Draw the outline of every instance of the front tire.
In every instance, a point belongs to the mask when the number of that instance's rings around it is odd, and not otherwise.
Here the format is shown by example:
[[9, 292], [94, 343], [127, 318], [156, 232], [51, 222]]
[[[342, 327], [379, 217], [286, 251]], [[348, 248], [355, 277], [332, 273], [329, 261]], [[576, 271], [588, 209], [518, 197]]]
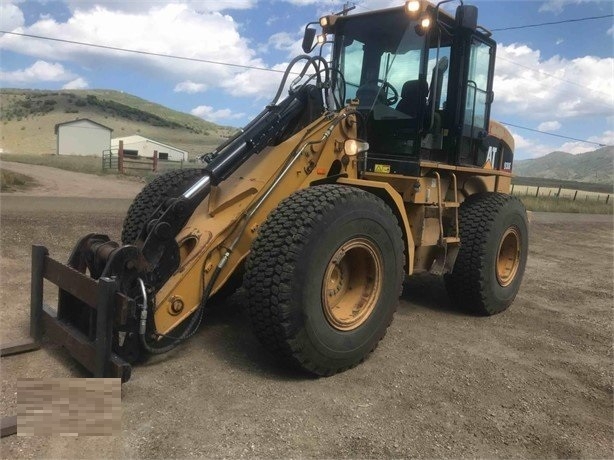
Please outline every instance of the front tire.
[[268, 350], [305, 370], [318, 375], [330, 375], [352, 367], [364, 360], [383, 337], [396, 309], [402, 284], [404, 263], [402, 235], [396, 217], [382, 200], [360, 189], [336, 185], [324, 185], [298, 191], [279, 204], [259, 230], [247, 262], [244, 286], [248, 292], [248, 311], [256, 336]]
[[526, 264], [528, 252], [528, 223], [525, 207], [519, 199], [513, 196], [499, 193], [482, 193], [470, 196], [462, 203], [459, 213], [461, 246], [452, 272], [445, 276], [445, 283], [450, 299], [457, 307], [482, 315], [494, 315], [507, 309], [515, 299], [521, 283]]
[[158, 207], [168, 199], [179, 197], [193, 185], [196, 180], [202, 176], [202, 170], [198, 169], [182, 169], [164, 173], [145, 186], [141, 192], [137, 195], [130, 206], [124, 221], [121, 236], [122, 244], [134, 244], [136, 241], [143, 227], [147, 224], [153, 213]]

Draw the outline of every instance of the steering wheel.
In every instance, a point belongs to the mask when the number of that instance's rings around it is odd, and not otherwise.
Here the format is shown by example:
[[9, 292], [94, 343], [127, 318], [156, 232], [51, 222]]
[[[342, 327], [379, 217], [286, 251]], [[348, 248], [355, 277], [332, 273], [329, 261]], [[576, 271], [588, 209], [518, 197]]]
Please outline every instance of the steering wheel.
[[[369, 81], [359, 87], [356, 93], [357, 98], [361, 100], [361, 105], [367, 106], [371, 106], [377, 102], [389, 106], [395, 104], [399, 99], [399, 92], [389, 83], [382, 79], [378, 79]], [[389, 90], [392, 94], [390, 97], [388, 96]]]
[[[396, 88], [387, 81], [382, 79], [377, 79], [377, 83], [381, 85], [380, 95], [383, 95], [382, 100], [383, 103], [389, 106], [394, 105], [399, 99], [399, 94]], [[392, 94], [389, 98], [388, 95], [389, 89]]]

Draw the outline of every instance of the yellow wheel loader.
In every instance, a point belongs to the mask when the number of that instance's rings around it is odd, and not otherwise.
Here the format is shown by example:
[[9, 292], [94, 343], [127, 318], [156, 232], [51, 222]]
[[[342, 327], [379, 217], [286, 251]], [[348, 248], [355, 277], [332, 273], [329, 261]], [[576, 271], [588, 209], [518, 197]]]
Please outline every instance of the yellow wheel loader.
[[[507, 309], [518, 292], [527, 259], [528, 241], [527, 217], [522, 203], [510, 195], [514, 142], [508, 130], [490, 118], [496, 45], [488, 31], [477, 24], [477, 8], [461, 4], [453, 15], [426, 1], [411, 0], [395, 8], [356, 14], [334, 13], [306, 26], [303, 47], [306, 53], [292, 61], [273, 101], [241, 131], [203, 159], [200, 168], [169, 172], [149, 183], [135, 199], [125, 218], [120, 244], [101, 234], [86, 235], [78, 242], [66, 265], [53, 260], [42, 245], [33, 247], [31, 334], [37, 342], [43, 335], [60, 344], [96, 376], [130, 378], [131, 364], [148, 354], [166, 352], [196, 334], [211, 297], [241, 283], [247, 292], [247, 309], [255, 334], [267, 349], [292, 364], [316, 375], [331, 375], [359, 364], [375, 349], [393, 318], [405, 276], [425, 272], [443, 275], [452, 303], [473, 313], [491, 315]], [[57, 311], [44, 305], [42, 285], [45, 278], [60, 287]]]

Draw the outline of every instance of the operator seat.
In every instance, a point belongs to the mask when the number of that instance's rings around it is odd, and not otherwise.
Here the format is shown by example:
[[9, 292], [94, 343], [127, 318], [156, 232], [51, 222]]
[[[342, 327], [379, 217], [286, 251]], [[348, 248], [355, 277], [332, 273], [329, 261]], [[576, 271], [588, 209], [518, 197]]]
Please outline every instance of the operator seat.
[[396, 107], [397, 110], [411, 117], [416, 118], [420, 107], [424, 107], [426, 103], [426, 96], [428, 92], [428, 84], [423, 80], [410, 80], [405, 82], [402, 88], [401, 98]]

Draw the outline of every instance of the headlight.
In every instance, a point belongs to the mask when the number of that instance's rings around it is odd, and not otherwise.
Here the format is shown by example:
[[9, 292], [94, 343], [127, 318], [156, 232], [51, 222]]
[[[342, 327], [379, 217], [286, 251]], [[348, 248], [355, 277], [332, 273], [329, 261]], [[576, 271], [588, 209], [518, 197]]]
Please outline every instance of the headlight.
[[326, 34], [322, 34], [317, 36], [317, 43], [321, 45], [325, 43], [326, 43]]
[[360, 153], [365, 152], [369, 150], [369, 146], [368, 142], [353, 139], [345, 140], [344, 146], [344, 150], [346, 155], [351, 156], [355, 156]]

